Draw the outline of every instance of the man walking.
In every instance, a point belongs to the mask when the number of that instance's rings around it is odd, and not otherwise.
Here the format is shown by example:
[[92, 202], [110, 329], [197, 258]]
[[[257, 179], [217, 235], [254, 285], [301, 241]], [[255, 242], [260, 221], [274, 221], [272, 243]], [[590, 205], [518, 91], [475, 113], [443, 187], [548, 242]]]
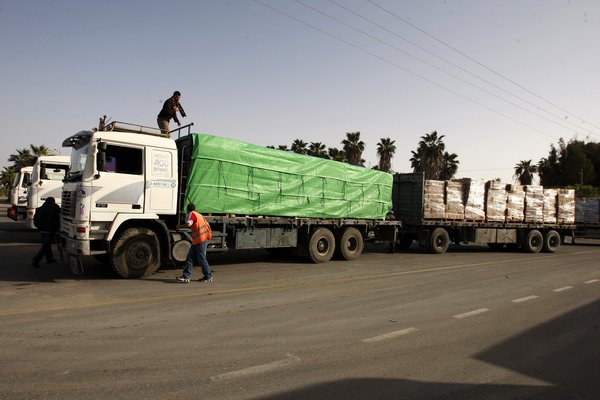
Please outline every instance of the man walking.
[[182, 276], [175, 278], [181, 282], [188, 283], [191, 277], [194, 261], [197, 260], [201, 266], [204, 276], [198, 280], [201, 282], [213, 282], [212, 273], [206, 257], [206, 252], [208, 244], [212, 234], [210, 226], [204, 217], [199, 213], [195, 211], [195, 205], [191, 203], [187, 205], [188, 218], [186, 223], [177, 226], [178, 229], [187, 228], [191, 228], [192, 245], [188, 253], [183, 271]]
[[171, 97], [165, 101], [161, 110], [157, 117], [157, 123], [163, 134], [168, 135], [169, 133], [169, 122], [172, 118], [176, 122], [178, 126], [181, 126], [179, 119], [177, 117], [177, 112], [179, 112], [182, 117], [186, 117], [185, 111], [183, 109], [179, 101], [181, 97], [181, 93], [179, 91], [175, 91]]
[[57, 205], [54, 197], [47, 197], [43, 205], [37, 208], [34, 217], [34, 224], [41, 234], [42, 240], [42, 247], [34, 257], [31, 264], [35, 267], [40, 267], [39, 263], [45, 255], [48, 264], [55, 263], [56, 261], [53, 256], [52, 249], [52, 243], [60, 226], [60, 207]]

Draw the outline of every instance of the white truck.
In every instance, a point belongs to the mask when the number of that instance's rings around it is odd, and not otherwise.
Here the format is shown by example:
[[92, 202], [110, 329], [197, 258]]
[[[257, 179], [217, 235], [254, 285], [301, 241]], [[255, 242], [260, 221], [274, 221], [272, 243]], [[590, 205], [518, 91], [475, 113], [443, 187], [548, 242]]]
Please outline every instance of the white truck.
[[42, 205], [47, 197], [54, 197], [57, 205], [61, 205], [62, 186], [69, 166], [70, 156], [39, 156], [32, 167], [31, 180], [28, 188], [26, 217], [25, 221], [28, 228], [36, 230], [33, 220], [36, 208]]
[[16, 221], [21, 220], [25, 220], [26, 216], [27, 197], [29, 185], [33, 168], [31, 165], [23, 167], [15, 174], [15, 178], [11, 187], [10, 198], [10, 206], [7, 210], [7, 217]]
[[[385, 216], [391, 206], [392, 175], [333, 161], [276, 150], [209, 135], [190, 134], [190, 125], [181, 128], [188, 132], [174, 141], [157, 129], [116, 122], [91, 131], [82, 131], [64, 140], [63, 147], [72, 147], [71, 166], [63, 185], [61, 216], [61, 240], [63, 249], [67, 251], [71, 270], [81, 274], [81, 256], [93, 256], [108, 263], [123, 278], [137, 278], [153, 274], [162, 263], [180, 263], [185, 261], [191, 240], [189, 232], [176, 230], [176, 226], [184, 220], [186, 204], [192, 200], [211, 225], [213, 235], [208, 247], [209, 252], [225, 251], [229, 249], [268, 249], [272, 251], [302, 255], [317, 263], [329, 261], [334, 254], [344, 260], [359, 258], [366, 240], [394, 240], [401, 222], [385, 220]], [[215, 153], [198, 156], [197, 152], [212, 148]], [[332, 195], [335, 186], [337, 197]]]

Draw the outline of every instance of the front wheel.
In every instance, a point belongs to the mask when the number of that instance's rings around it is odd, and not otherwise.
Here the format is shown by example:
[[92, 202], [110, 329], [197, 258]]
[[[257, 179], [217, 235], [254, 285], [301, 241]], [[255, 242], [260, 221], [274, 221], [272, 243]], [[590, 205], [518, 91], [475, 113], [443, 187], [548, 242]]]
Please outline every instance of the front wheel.
[[324, 263], [329, 261], [333, 255], [335, 250], [335, 239], [333, 233], [329, 229], [321, 227], [315, 230], [311, 236], [308, 245], [308, 254], [311, 260], [316, 263]]
[[448, 232], [444, 228], [440, 228], [440, 227], [433, 230], [430, 237], [429, 244], [429, 252], [436, 254], [442, 254], [446, 252], [450, 244], [450, 240]]
[[154, 231], [147, 228], [129, 228], [122, 232], [122, 234], [115, 240], [112, 254], [110, 258], [111, 265], [116, 272], [121, 276], [125, 278], [139, 278], [153, 274], [160, 267], [160, 252], [158, 239]]

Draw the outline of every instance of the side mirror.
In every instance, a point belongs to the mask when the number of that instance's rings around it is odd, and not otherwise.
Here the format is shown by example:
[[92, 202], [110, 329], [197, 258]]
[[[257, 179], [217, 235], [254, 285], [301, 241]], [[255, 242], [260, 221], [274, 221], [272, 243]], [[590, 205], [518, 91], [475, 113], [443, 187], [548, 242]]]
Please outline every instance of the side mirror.
[[97, 147], [98, 149], [97, 166], [97, 170], [100, 171], [105, 171], [106, 167], [106, 152], [107, 146], [106, 142], [99, 142]]

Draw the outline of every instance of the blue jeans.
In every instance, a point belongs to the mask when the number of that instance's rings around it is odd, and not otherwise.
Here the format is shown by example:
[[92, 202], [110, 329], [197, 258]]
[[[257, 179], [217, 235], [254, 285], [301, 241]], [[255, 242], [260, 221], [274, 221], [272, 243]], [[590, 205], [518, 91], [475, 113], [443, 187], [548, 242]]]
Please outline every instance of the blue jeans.
[[212, 275], [212, 273], [206, 257], [206, 252], [209, 240], [196, 244], [192, 244], [187, 256], [185, 265], [183, 271], [183, 277], [189, 279], [191, 278], [193, 265], [195, 260], [197, 260], [201, 267], [205, 278], [210, 278]]
[[33, 264], [38, 264], [45, 255], [47, 262], [52, 262], [54, 259], [52, 249], [52, 244], [55, 234], [50, 232], [40, 232], [42, 240], [42, 246], [36, 254], [33, 259]]

